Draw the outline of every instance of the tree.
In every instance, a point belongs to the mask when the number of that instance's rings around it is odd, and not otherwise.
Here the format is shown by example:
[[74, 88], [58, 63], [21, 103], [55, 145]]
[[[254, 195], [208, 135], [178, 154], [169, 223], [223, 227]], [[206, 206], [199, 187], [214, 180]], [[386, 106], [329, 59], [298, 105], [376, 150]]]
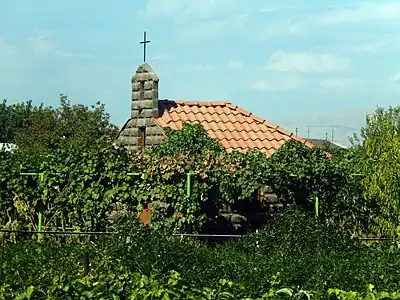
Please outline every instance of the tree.
[[60, 94], [60, 105], [58, 108], [46, 107], [43, 104], [38, 107], [34, 107], [30, 101], [24, 104], [16, 104], [8, 106], [5, 100], [0, 107], [0, 133], [1, 141], [16, 143], [20, 149], [24, 150], [40, 152], [51, 150], [59, 146], [60, 143], [69, 143], [72, 145], [80, 147], [86, 147], [101, 138], [113, 137], [117, 132], [117, 127], [110, 122], [110, 116], [105, 110], [105, 106], [98, 102], [90, 107], [83, 105], [71, 105], [66, 95]]
[[0, 105], [0, 142], [5, 143], [15, 143], [15, 134], [20, 131], [25, 129], [31, 124], [33, 116], [38, 113], [44, 110], [43, 104], [38, 107], [32, 105], [32, 101], [27, 101], [24, 103], [9, 105], [7, 104], [7, 100], [3, 100], [3, 101]]
[[364, 197], [369, 201], [369, 205], [375, 207], [374, 223], [371, 229], [376, 233], [392, 236], [400, 234], [400, 171], [400, 106], [387, 109], [379, 108], [372, 114], [367, 116], [366, 120], [366, 124], [361, 131], [358, 148], [359, 156], [358, 160], [362, 171], [363, 176], [361, 181], [364, 191]]

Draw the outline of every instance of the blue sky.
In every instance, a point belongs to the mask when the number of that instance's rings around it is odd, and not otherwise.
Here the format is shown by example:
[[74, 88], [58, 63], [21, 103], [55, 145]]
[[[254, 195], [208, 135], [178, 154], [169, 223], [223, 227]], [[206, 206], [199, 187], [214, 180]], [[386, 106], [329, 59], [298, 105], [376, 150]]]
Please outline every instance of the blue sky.
[[350, 135], [364, 124], [366, 113], [372, 112], [377, 106], [397, 105], [400, 94], [400, 40], [397, 35], [400, 24], [400, 1], [286, 0], [277, 1], [261, 0], [143, 0], [95, 1], [13, 0], [0, 3], [0, 97], [8, 99], [10, 103], [31, 99], [37, 104], [58, 105], [60, 92], [68, 95], [73, 103], [93, 104], [97, 101], [105, 103], [114, 123], [121, 126], [130, 115], [130, 79], [143, 58], [140, 42], [143, 36], [143, 30], [147, 30], [149, 41], [147, 59], [160, 78], [160, 98], [191, 100], [227, 100], [293, 132], [297, 126], [299, 135], [307, 136], [309, 130], [311, 137], [322, 138], [335, 127], [335, 140], [344, 143]]

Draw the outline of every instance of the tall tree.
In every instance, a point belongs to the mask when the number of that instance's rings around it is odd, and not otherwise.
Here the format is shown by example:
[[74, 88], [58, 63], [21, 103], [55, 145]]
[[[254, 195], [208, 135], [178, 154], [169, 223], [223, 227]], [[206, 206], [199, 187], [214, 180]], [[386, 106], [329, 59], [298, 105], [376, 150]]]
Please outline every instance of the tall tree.
[[31, 101], [27, 101], [23, 103], [8, 105], [7, 100], [3, 100], [3, 101], [0, 105], [0, 142], [7, 143], [14, 143], [16, 133], [28, 127], [32, 123], [32, 119], [36, 113], [43, 111], [44, 109], [43, 105], [38, 106], [33, 106]]
[[366, 121], [366, 125], [362, 128], [359, 140], [359, 160], [363, 174], [362, 181], [365, 198], [369, 200], [370, 205], [375, 206], [376, 214], [374, 218], [375, 222], [371, 228], [377, 233], [392, 236], [400, 234], [400, 125], [400, 106], [389, 109], [377, 108], [373, 114], [367, 116]]
[[7, 105], [5, 100], [0, 107], [0, 141], [16, 143], [20, 149], [35, 151], [46, 151], [52, 149], [61, 143], [69, 143], [76, 146], [86, 147], [98, 140], [102, 138], [112, 138], [117, 132], [117, 127], [110, 122], [110, 115], [106, 113], [104, 104], [97, 103], [89, 107], [81, 104], [76, 105], [72, 105], [66, 95], [60, 94], [60, 106], [57, 108], [42, 106], [34, 107], [30, 101], [24, 104]]

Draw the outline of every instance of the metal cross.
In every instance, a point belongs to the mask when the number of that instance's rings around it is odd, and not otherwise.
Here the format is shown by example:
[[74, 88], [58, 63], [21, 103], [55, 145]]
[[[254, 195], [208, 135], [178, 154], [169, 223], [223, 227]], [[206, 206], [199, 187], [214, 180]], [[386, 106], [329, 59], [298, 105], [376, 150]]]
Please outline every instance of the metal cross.
[[146, 44], [151, 42], [147, 40], [146, 39], [146, 31], [144, 31], [144, 37], [143, 41], [140, 42], [140, 44], [143, 44], [144, 48], [144, 62], [146, 62]]

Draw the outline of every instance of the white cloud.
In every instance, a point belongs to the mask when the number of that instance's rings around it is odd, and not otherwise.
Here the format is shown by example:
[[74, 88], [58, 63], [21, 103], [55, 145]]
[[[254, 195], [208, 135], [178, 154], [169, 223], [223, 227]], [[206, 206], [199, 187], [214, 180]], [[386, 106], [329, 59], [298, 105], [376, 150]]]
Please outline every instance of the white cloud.
[[184, 21], [204, 20], [212, 18], [221, 18], [220, 12], [226, 15], [239, 12], [243, 15], [243, 9], [249, 6], [242, 1], [222, 0], [193, 0], [189, 1], [185, 0], [148, 0], [145, 8], [142, 12], [146, 18], [156, 19], [163, 18], [169, 18], [174, 17], [173, 21], [179, 21], [186, 20]]
[[53, 37], [49, 31], [42, 31], [37, 33], [33, 36], [28, 38], [29, 42], [30, 42], [32, 51], [37, 55], [54, 55], [62, 57], [79, 57], [90, 58], [91, 56], [87, 54], [68, 52], [60, 50], [59, 44]]
[[58, 44], [52, 39], [50, 33], [45, 31], [41, 31], [43, 32], [39, 32], [33, 36], [28, 38], [31, 44], [31, 47], [33, 51], [36, 55], [45, 55], [51, 53], [52, 53], [58, 48]]
[[170, 71], [178, 72], [183, 73], [205, 73], [217, 70], [219, 69], [216, 66], [209, 63], [195, 63], [188, 62], [184, 63], [179, 64], [181, 65], [176, 65], [175, 63], [163, 65], [163, 69]]
[[395, 74], [394, 74], [390, 80], [390, 84], [395, 85], [400, 85], [400, 72]]
[[365, 1], [360, 3], [360, 5], [353, 7], [345, 9], [339, 9], [329, 12], [318, 15], [317, 21], [324, 23], [333, 23], [356, 22], [378, 20], [399, 19], [400, 11], [400, 2], [394, 1], [384, 3], [383, 1], [377, 1], [369, 2]]
[[241, 26], [245, 24], [249, 21], [249, 14], [240, 13], [238, 14], [233, 16], [231, 22], [235, 25]]
[[169, 59], [169, 57], [167, 55], [163, 54], [158, 54], [160, 55], [156, 55], [150, 58], [153, 60], [160, 61], [168, 61]]
[[223, 20], [215, 19], [210, 20], [204, 20], [191, 23], [186, 25], [179, 28], [179, 30], [174, 33], [175, 38], [179, 40], [183, 40], [187, 42], [196, 41], [201, 43], [207, 40], [209, 41], [215, 39], [219, 38], [220, 36], [224, 36], [229, 30], [229, 25], [227, 21]]
[[148, 0], [145, 8], [138, 13], [138, 18], [147, 23], [151, 22], [162, 23], [164, 27], [171, 26], [179, 26], [171, 32], [171, 38], [181, 41], [201, 43], [222, 37], [227, 38], [237, 38], [238, 33], [251, 21], [250, 14], [254, 7], [247, 5], [245, 1], [231, 0], [193, 0], [189, 1], [185, 0]]
[[13, 46], [9, 45], [5, 40], [0, 37], [0, 57], [4, 56], [5, 57], [11, 56], [15, 54], [16, 52], [16, 51]]
[[198, 63], [196, 64], [191, 64], [187, 66], [187, 69], [190, 71], [201, 71], [199, 72], [206, 71], [211, 71], [216, 69], [217, 68], [213, 65], [206, 63]]
[[353, 78], [326, 78], [328, 79], [323, 79], [320, 83], [320, 87], [323, 89], [331, 91], [333, 90], [336, 91], [341, 91], [348, 90], [354, 88], [356, 88], [360, 83], [361, 82], [357, 79]]
[[384, 50], [385, 47], [391, 42], [387, 40], [380, 40], [378, 41], [372, 41], [354, 46], [355, 47], [349, 47], [350, 50], [354, 50], [355, 52], [368, 53], [376, 53], [379, 51]]
[[351, 64], [349, 59], [340, 57], [332, 54], [322, 53], [303, 52], [295, 53], [288, 53], [281, 51], [277, 51], [270, 56], [265, 69], [282, 72], [288, 72], [295, 71], [303, 73], [320, 73], [339, 72], [348, 70], [350, 68]]
[[[335, 26], [347, 26], [340, 29], [344, 32], [339, 34], [339, 39], [334, 32], [332, 37], [338, 40], [339, 44], [343, 43], [341, 36], [347, 36], [352, 33], [355, 37], [355, 40], [372, 35], [374, 40], [384, 40], [387, 32], [393, 32], [393, 36], [397, 37], [395, 30], [400, 24], [400, 2], [391, 0], [389, 1], [352, 1], [352, 3], [344, 4], [340, 3], [333, 5], [326, 4], [316, 10], [318, 6], [314, 4], [310, 7], [309, 12], [305, 13], [302, 17], [294, 21], [287, 31], [294, 35], [310, 34], [310, 31], [317, 30], [325, 30], [328, 28], [337, 33], [339, 29]], [[370, 48], [371, 45], [365, 45], [365, 49], [358, 49], [366, 52], [375, 51], [375, 45]], [[376, 35], [377, 30], [384, 28], [386, 28], [384, 33], [380, 31], [379, 35]], [[369, 28], [365, 28], [363, 24], [368, 24]]]
[[251, 84], [250, 88], [257, 91], [265, 91], [263, 92], [271, 91], [269, 92], [278, 91], [283, 91], [294, 90], [298, 89], [303, 88], [308, 84], [306, 80], [298, 76], [275, 76], [272, 74], [269, 76], [267, 76], [261, 79], [256, 80]]
[[243, 63], [241, 61], [237, 60], [232, 60], [230, 61], [229, 61], [228, 65], [229, 69], [242, 69], [243, 65]]
[[277, 8], [269, 7], [265, 7], [267, 8], [263, 8], [262, 7], [261, 12], [268, 13], [274, 12], [278, 10]]

